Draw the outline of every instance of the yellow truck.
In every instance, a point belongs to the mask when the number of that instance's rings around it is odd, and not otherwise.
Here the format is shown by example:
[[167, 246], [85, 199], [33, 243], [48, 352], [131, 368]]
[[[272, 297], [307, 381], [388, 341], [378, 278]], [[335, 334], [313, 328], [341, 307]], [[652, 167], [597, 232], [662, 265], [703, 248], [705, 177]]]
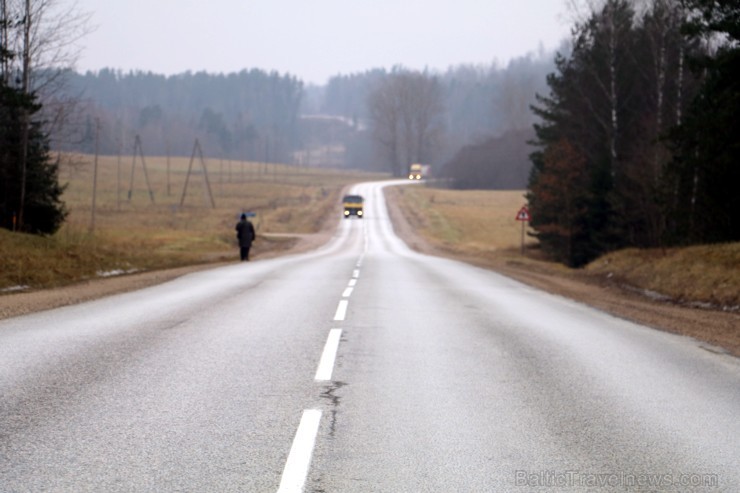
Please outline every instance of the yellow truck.
[[362, 196], [358, 195], [346, 195], [343, 199], [343, 215], [345, 219], [353, 215], [359, 218], [362, 218], [364, 214], [363, 206], [364, 204], [364, 200]]
[[409, 173], [408, 178], [411, 180], [421, 180], [422, 178], [423, 172], [423, 168], [422, 164], [411, 164], [409, 168]]

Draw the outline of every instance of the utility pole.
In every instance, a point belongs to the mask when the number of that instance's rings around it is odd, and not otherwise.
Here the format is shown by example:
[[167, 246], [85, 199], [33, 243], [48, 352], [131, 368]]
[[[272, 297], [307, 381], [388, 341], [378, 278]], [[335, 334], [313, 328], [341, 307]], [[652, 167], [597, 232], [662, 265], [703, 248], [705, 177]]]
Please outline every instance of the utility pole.
[[93, 233], [95, 229], [96, 209], [97, 180], [98, 172], [99, 143], [99, 139], [100, 123], [99, 118], [96, 118], [95, 123], [96, 123], [95, 140], [95, 152], [94, 163], [93, 182], [92, 207], [90, 229], [90, 233]]
[[211, 189], [206, 165], [198, 138], [196, 138], [186, 178], [180, 203], [180, 207], [183, 208], [185, 197], [186, 197], [188, 185], [194, 161], [197, 152], [199, 156], [207, 192], [212, 208], [216, 208]]
[[140, 137], [137, 133], [135, 137], [134, 154], [131, 172], [131, 179], [128, 194], [128, 200], [131, 201], [132, 197], [134, 181], [134, 174], [137, 155], [141, 157], [142, 164], [148, 191], [149, 193], [151, 203], [154, 204], [154, 193], [149, 181], [147, 168]]
[[166, 192], [168, 197], [169, 197], [171, 193], [170, 180], [170, 158], [171, 150], [170, 145], [168, 140], [167, 147], [167, 153], [166, 170], [167, 186], [167, 190]]
[[[28, 101], [24, 101], [24, 107], [22, 112], [21, 147], [21, 181], [20, 200], [18, 218], [18, 229], [22, 230], [24, 222], [24, 212], [26, 196], [27, 180], [27, 169], [29, 138], [30, 129], [29, 124], [30, 114], [29, 116]], [[30, 53], [31, 15], [30, 0], [26, 0], [25, 5], [26, 10], [24, 22], [24, 42], [22, 58], [23, 71], [22, 72], [21, 90], [24, 97], [28, 96], [30, 92]]]
[[117, 204], [117, 211], [120, 211], [121, 205], [121, 172], [122, 150], [122, 145], [119, 141], [118, 146], [117, 173], [117, 186], [116, 190]]

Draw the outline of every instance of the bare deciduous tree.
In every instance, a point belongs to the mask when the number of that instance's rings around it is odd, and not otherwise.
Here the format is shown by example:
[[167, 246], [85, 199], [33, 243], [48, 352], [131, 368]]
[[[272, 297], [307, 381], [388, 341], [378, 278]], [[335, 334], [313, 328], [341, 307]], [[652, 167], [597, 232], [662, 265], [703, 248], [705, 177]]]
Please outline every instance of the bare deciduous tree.
[[60, 140], [68, 139], [64, 135], [77, 113], [77, 105], [82, 95], [70, 95], [64, 90], [66, 82], [65, 74], [74, 69], [82, 50], [81, 40], [91, 32], [91, 14], [80, 10], [75, 2], [66, 2], [62, 0], [30, 0], [32, 25], [30, 41], [30, 61], [29, 86], [38, 96], [43, 106], [43, 120], [46, 125], [46, 131], [53, 139]]
[[441, 118], [443, 109], [441, 92], [436, 78], [417, 72], [396, 70], [380, 81], [376, 88], [369, 94], [368, 103], [373, 136], [394, 176], [400, 176], [405, 173], [408, 166], [415, 162], [425, 162], [429, 160], [442, 133]]

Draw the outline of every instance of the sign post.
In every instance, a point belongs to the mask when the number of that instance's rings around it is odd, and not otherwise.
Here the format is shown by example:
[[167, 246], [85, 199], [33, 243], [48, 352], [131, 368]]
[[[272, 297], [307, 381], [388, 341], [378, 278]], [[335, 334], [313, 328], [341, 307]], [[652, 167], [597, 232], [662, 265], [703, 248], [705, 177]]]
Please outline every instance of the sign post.
[[520, 208], [517, 214], [516, 219], [517, 221], [521, 222], [521, 253], [524, 254], [525, 232], [525, 224], [530, 221], [531, 217], [527, 206], [525, 205]]

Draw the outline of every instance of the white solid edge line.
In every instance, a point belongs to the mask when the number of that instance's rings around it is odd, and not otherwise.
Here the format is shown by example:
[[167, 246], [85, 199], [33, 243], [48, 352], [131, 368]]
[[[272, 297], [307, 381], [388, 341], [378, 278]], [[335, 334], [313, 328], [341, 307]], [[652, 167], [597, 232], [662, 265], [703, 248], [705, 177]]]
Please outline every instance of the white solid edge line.
[[342, 296], [343, 298], [347, 298], [351, 296], [352, 293], [354, 288], [352, 287], [347, 287], [344, 291]]
[[324, 348], [315, 376], [315, 380], [320, 381], [327, 381], [331, 380], [333, 369], [342, 331], [341, 329], [331, 329]]
[[316, 409], [303, 410], [304, 411], [287, 460], [283, 472], [279, 488], [277, 493], [298, 493], [302, 492], [306, 481], [313, 452], [316, 437], [320, 423], [322, 412]]
[[334, 319], [336, 321], [342, 321], [345, 319], [348, 306], [348, 300], [340, 300], [335, 314]]

